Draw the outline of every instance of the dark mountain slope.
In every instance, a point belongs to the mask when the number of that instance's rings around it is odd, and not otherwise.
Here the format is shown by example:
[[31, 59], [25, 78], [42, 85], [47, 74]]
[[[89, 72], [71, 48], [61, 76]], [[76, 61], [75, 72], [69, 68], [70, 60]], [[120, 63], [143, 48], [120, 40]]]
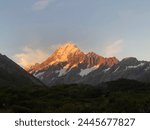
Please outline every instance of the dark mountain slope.
[[27, 72], [14, 62], [4, 55], [0, 54], [0, 87], [5, 86], [25, 86], [29, 85], [27, 86], [38, 85], [42, 85], [42, 83], [34, 77]]

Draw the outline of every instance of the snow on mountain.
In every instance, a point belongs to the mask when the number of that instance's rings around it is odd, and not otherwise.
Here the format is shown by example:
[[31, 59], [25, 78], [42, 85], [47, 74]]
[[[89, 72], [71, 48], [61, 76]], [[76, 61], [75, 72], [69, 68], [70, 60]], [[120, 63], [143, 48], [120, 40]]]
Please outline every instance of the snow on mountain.
[[106, 72], [110, 70], [110, 68], [106, 68], [108, 69], [105, 69], [102, 71]]
[[98, 69], [99, 66], [92, 66], [94, 67], [83, 69], [82, 68], [79, 74], [79, 75], [83, 77], [87, 75], [93, 71], [97, 69]]
[[141, 67], [145, 65], [145, 63], [140, 63], [140, 64], [133, 66], [127, 66], [126, 69], [129, 69]]
[[48, 58], [48, 61], [52, 59], [54, 60], [50, 61], [49, 65], [51, 65], [56, 64], [60, 62], [64, 62], [69, 60], [69, 56], [68, 58], [69, 55], [73, 55], [77, 53], [78, 53], [82, 52], [77, 47], [75, 44], [71, 43], [67, 43], [63, 45], [54, 52], [52, 56]]
[[146, 71], [150, 70], [150, 64], [146, 69], [145, 67], [145, 71]]
[[64, 68], [60, 70], [56, 70], [56, 73], [59, 73], [58, 77], [64, 76], [67, 72], [67, 68]]
[[35, 72], [34, 76], [40, 79], [43, 79], [43, 74], [46, 72], [40, 72], [36, 74]]
[[117, 67], [119, 68], [115, 69], [113, 73], [114, 73], [118, 71], [120, 67]]

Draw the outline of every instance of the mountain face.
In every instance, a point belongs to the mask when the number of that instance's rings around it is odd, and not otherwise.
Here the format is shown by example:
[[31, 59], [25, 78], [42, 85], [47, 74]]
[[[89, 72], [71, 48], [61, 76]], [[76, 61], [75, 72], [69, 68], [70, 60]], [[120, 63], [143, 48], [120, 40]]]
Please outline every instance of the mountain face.
[[120, 79], [127, 79], [136, 80], [144, 82], [150, 82], [150, 62], [143, 61], [139, 61], [135, 58], [131, 57], [124, 59], [117, 64], [114, 65], [114, 66], [106, 68], [101, 68], [98, 70], [89, 74], [84, 80], [83, 83], [92, 84], [96, 85], [102, 82], [112, 81]]
[[42, 85], [42, 83], [38, 80], [23, 69], [18, 65], [11, 60], [7, 57], [4, 55], [0, 54], [0, 87], [5, 86], [24, 86], [28, 85], [26, 86], [35, 85]]
[[109, 58], [105, 58], [94, 53], [95, 52], [90, 52], [86, 54], [80, 50], [77, 46], [71, 43], [68, 43], [63, 45], [59, 48], [46, 60], [43, 63], [39, 64], [35, 64], [35, 65], [30, 67], [27, 71], [32, 74], [36, 77], [38, 78], [46, 84], [50, 86], [53, 85], [61, 84], [80, 83], [92, 72], [99, 70], [102, 67], [107, 67], [105, 68], [111, 67], [119, 62], [115, 57]]
[[51, 86], [61, 84], [83, 83], [86, 84], [96, 85], [102, 82], [105, 82], [119, 79], [123, 78], [128, 79], [132, 79], [146, 82], [150, 80], [150, 62], [143, 61], [139, 61], [135, 58], [130, 57], [126, 58], [121, 61], [114, 57], [106, 58], [103, 57], [94, 53], [95, 52], [90, 52], [86, 54], [80, 50], [77, 46], [71, 43], [68, 43], [63, 45], [59, 48], [46, 60], [42, 63], [40, 64], [36, 64], [27, 69], [28, 72], [32, 74], [39, 79], [44, 83], [49, 86]]

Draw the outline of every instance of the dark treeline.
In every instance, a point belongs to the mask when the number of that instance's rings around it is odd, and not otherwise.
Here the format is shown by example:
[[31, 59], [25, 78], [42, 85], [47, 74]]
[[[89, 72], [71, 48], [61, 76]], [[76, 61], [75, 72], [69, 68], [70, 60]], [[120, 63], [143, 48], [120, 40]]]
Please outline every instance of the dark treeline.
[[74, 84], [70, 85], [65, 85], [55, 86], [50, 88], [38, 86], [28, 87], [29, 86], [24, 87], [20, 86], [16, 87], [14, 86], [0, 87], [0, 112], [7, 112], [5, 113], [18, 112], [20, 113], [25, 112], [29, 113], [34, 112], [40, 112], [44, 113], [46, 112], [51, 113], [56, 112], [71, 112], [76, 113], [80, 112], [87, 113], [99, 112], [101, 113], [108, 112], [112, 113], [117, 112], [136, 112], [150, 112], [150, 84], [147, 84], [135, 81], [120, 79], [122, 80], [107, 82], [108, 83], [103, 83], [97, 86], [82, 85], [82, 84], [78, 85]]

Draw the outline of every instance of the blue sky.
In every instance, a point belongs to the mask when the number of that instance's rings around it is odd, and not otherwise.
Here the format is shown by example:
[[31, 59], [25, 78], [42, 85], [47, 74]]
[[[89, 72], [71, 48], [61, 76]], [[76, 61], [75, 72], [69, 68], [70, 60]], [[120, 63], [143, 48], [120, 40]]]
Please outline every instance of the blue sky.
[[75, 42], [77, 46], [86, 52], [93, 51], [101, 55], [106, 56], [115, 56], [120, 59], [131, 56], [136, 57], [141, 60], [150, 60], [149, 52], [150, 48], [150, 0], [0, 0], [0, 53], [5, 54], [14, 60], [21, 65], [36, 62], [40, 62], [53, 52], [56, 47], [64, 42], [71, 41]]

